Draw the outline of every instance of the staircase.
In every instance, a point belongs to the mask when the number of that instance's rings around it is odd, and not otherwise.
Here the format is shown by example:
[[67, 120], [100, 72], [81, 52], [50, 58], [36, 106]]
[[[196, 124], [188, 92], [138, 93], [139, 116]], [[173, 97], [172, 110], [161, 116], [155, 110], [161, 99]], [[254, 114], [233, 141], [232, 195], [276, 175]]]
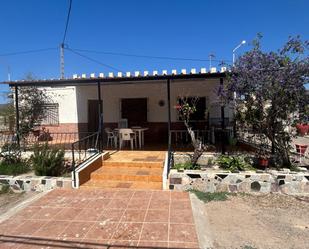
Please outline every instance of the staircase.
[[91, 173], [90, 180], [81, 186], [81, 188], [115, 188], [138, 189], [162, 189], [162, 176], [165, 152], [141, 151], [118, 151], [118, 152], [111, 154], [109, 158], [103, 161], [103, 166]]

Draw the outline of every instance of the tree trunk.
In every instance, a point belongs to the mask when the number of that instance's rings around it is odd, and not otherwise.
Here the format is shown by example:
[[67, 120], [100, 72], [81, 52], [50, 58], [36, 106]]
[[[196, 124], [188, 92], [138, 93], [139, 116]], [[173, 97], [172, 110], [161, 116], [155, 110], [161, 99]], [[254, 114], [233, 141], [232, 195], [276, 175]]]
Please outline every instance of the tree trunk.
[[205, 150], [205, 148], [202, 144], [200, 140], [196, 138], [194, 132], [190, 126], [189, 125], [187, 121], [184, 122], [184, 123], [191, 138], [192, 144], [194, 148], [194, 151], [192, 156], [191, 157], [191, 164], [194, 166], [198, 165], [197, 164], [198, 159], [199, 159]]

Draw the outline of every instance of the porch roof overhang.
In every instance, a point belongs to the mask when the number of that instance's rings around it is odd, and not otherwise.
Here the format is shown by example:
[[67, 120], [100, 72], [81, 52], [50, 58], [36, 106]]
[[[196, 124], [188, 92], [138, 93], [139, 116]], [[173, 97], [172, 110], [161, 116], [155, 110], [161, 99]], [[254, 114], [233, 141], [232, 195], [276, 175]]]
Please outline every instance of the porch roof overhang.
[[128, 76], [120, 77], [115, 76], [113, 77], [105, 77], [75, 78], [56, 79], [38, 80], [21, 80], [17, 81], [1, 82], [0, 84], [6, 84], [12, 87], [17, 86], [21, 87], [25, 86], [47, 87], [60, 86], [68, 86], [89, 85], [93, 85], [99, 83], [99, 82], [103, 85], [131, 84], [142, 83], [149, 83], [160, 82], [168, 80], [191, 80], [193, 79], [198, 80], [218, 78], [225, 78], [227, 73], [228, 72], [217, 72], [213, 73], [207, 72], [208, 73], [184, 74], [175, 74], [154, 75], [140, 76], [136, 76], [126, 77]]

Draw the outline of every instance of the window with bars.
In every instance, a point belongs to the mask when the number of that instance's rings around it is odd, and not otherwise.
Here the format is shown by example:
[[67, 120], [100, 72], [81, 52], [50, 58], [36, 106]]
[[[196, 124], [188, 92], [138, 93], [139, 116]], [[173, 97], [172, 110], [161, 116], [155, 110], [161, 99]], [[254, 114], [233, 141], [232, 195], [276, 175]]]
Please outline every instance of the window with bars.
[[44, 110], [45, 114], [45, 116], [41, 123], [43, 125], [59, 125], [59, 104], [57, 103], [47, 103], [43, 105]]

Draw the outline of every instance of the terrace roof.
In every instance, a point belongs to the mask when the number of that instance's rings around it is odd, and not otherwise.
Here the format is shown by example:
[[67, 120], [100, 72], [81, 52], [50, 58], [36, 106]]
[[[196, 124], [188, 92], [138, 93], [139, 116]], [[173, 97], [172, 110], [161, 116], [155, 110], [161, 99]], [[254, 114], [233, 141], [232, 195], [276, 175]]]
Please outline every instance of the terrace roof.
[[147, 70], [142, 73], [136, 70], [133, 75], [129, 72], [124, 73], [118, 72], [115, 76], [114, 73], [109, 73], [105, 76], [102, 72], [97, 76], [94, 74], [90, 74], [88, 78], [86, 74], [83, 74], [80, 76], [76, 74], [71, 78], [59, 79], [50, 79], [28, 80], [22, 80], [5, 82], [1, 82], [1, 84], [7, 84], [12, 87], [13, 86], [36, 86], [40, 87], [59, 86], [71, 86], [86, 85], [97, 84], [99, 81], [102, 85], [123, 84], [134, 84], [138, 82], [143, 83], [158, 82], [169, 79], [172, 80], [204, 79], [213, 78], [222, 78], [226, 77], [226, 68], [222, 68], [218, 72], [215, 67], [208, 71], [203, 67], [198, 73], [194, 68], [188, 72], [184, 69], [181, 70], [181, 73], [177, 74], [176, 70], [172, 70], [170, 74], [168, 74], [167, 70], [163, 70], [161, 74], [158, 73], [158, 71], [154, 71], [150, 74]]

